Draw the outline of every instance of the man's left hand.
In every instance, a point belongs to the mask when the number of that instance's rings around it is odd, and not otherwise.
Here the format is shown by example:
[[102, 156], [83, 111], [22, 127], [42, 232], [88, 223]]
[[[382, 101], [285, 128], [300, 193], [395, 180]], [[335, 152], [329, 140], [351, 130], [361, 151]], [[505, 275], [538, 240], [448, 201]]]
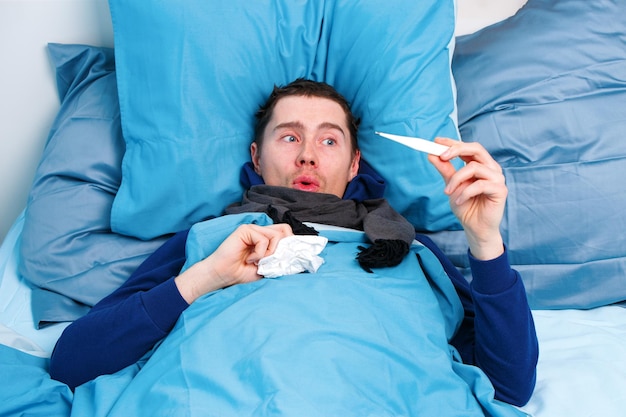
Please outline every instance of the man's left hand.
[[[471, 253], [474, 257], [484, 260], [494, 259], [502, 254], [504, 250], [503, 243], [499, 228], [503, 215], [508, 192], [502, 170], [500, 166], [481, 144], [475, 142], [467, 143], [445, 138], [436, 138], [435, 142], [451, 147], [439, 156], [429, 155], [428, 159], [442, 175], [446, 185], [444, 191], [449, 197], [450, 204], [453, 212], [461, 222], [467, 235]], [[466, 164], [457, 171], [450, 161], [459, 156]]]

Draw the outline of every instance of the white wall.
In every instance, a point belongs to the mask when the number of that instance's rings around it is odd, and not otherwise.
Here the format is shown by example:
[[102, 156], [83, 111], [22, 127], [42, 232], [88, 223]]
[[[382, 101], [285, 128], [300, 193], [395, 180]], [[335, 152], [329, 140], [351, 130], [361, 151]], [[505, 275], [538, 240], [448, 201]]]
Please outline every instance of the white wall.
[[12, 223], [25, 205], [29, 188], [50, 127], [59, 107], [53, 71], [48, 59], [46, 48], [47, 42], [70, 43], [82, 43], [105, 46], [114, 45], [107, 0], [0, 0], [0, 88], [0, 241], [2, 241]]
[[[14, 220], [25, 206], [28, 193], [48, 132], [59, 106], [54, 79], [54, 73], [47, 56], [46, 44], [50, 42], [63, 43], [80, 43], [102, 46], [113, 46], [113, 36], [107, 0], [0, 0], [0, 93], [0, 241], [2, 241]], [[459, 23], [456, 34], [469, 33], [513, 14], [527, 0], [457, 0]]]
[[522, 7], [528, 0], [457, 0], [457, 28], [456, 32], [457, 36], [472, 33], [482, 28], [504, 19], [512, 15]]

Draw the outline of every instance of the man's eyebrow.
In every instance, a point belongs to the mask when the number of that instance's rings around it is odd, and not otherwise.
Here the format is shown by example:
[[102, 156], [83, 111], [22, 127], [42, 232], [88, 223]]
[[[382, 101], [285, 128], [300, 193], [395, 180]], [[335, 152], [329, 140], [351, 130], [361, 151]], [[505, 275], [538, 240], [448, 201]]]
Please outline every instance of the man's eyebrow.
[[318, 129], [334, 129], [338, 130], [343, 134], [341, 135], [346, 136], [346, 134], [340, 125], [330, 122], [323, 122], [325, 123], [321, 123], [318, 127]]
[[[281, 123], [275, 126], [273, 130], [276, 131], [282, 129], [304, 129], [304, 125], [299, 121], [293, 121]], [[329, 122], [323, 122], [317, 126], [317, 129], [334, 129], [340, 131], [345, 137], [346, 134], [339, 124]]]
[[288, 128], [297, 129], [304, 129], [304, 125], [301, 122], [297, 121], [290, 121], [292, 122], [287, 122], [281, 123], [275, 126], [273, 130], [276, 131], [282, 129], [290, 129]]

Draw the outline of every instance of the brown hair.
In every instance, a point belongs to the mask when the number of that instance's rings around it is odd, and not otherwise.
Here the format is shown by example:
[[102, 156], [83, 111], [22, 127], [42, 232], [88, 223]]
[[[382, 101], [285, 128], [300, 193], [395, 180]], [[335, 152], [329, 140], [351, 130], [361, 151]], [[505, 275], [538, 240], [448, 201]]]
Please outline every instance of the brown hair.
[[317, 97], [329, 99], [337, 103], [341, 106], [345, 113], [349, 129], [352, 151], [353, 156], [358, 149], [357, 134], [360, 121], [354, 116], [346, 99], [331, 86], [327, 83], [314, 81], [302, 78], [299, 78], [289, 84], [281, 87], [275, 86], [272, 92], [265, 103], [259, 109], [256, 114], [257, 121], [254, 132], [255, 136], [254, 141], [261, 150], [264, 131], [272, 116], [276, 103], [282, 98], [290, 96], [294, 96]]

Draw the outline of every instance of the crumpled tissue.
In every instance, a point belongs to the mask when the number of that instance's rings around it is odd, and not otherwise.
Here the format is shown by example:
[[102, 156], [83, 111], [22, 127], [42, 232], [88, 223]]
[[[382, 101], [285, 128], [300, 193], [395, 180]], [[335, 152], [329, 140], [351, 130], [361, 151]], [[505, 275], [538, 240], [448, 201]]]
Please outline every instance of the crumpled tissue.
[[324, 261], [322, 257], [318, 256], [326, 246], [328, 239], [322, 236], [308, 235], [296, 235], [282, 238], [277, 245], [275, 252], [272, 255], [259, 259], [257, 273], [267, 278], [274, 278], [286, 275], [295, 274], [305, 271], [315, 273]]

